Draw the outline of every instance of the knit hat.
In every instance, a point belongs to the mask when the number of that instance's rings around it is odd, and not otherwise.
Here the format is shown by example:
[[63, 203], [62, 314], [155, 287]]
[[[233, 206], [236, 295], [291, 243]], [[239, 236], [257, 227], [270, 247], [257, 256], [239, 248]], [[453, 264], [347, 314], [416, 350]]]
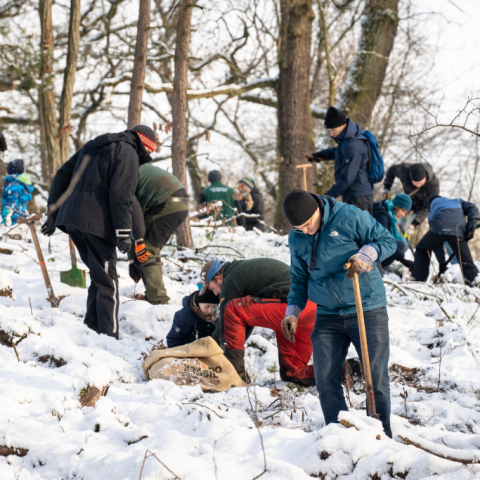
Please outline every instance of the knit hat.
[[412, 201], [411, 197], [406, 194], [400, 193], [395, 196], [393, 200], [393, 205], [396, 207], [404, 209], [408, 211], [410, 211], [412, 207]]
[[426, 170], [423, 164], [419, 163], [412, 165], [409, 169], [409, 175], [412, 181], [418, 182], [423, 180], [427, 175]]
[[216, 170], [213, 170], [208, 173], [208, 181], [210, 182], [219, 181], [222, 179], [222, 175], [220, 171]]
[[239, 183], [243, 183], [253, 190], [255, 187], [255, 180], [252, 178], [247, 176], [243, 176], [239, 181]]
[[327, 111], [325, 118], [324, 123], [325, 128], [329, 129], [330, 128], [335, 128], [343, 125], [347, 123], [347, 119], [344, 113], [332, 106], [330, 106]]
[[24, 173], [25, 169], [24, 162], [22, 159], [16, 159], [14, 160], [9, 162], [7, 166], [7, 172], [9, 175], [20, 174]]
[[218, 305], [220, 301], [219, 296], [214, 294], [211, 290], [207, 289], [205, 293], [203, 295], [199, 293], [196, 297], [196, 302], [198, 305], [202, 303], [214, 304]]
[[301, 189], [295, 189], [285, 197], [283, 204], [284, 213], [290, 223], [294, 226], [300, 226], [307, 222], [315, 213], [319, 206], [311, 194]]
[[200, 291], [200, 295], [204, 295], [208, 288], [208, 284], [214, 277], [222, 268], [225, 263], [218, 260], [214, 260], [206, 263], [202, 269], [200, 275], [201, 282], [203, 285]]
[[153, 151], [155, 151], [157, 142], [156, 136], [154, 131], [149, 127], [145, 125], [138, 125], [131, 129], [137, 133], [143, 145]]

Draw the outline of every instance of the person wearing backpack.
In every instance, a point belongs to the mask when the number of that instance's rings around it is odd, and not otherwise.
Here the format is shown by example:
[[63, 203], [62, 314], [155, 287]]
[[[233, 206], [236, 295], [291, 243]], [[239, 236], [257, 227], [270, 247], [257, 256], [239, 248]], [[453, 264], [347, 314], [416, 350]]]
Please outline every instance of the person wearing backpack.
[[343, 202], [355, 206], [360, 209], [373, 214], [374, 192], [374, 184], [383, 180], [383, 160], [378, 150], [378, 145], [374, 136], [369, 132], [364, 132], [358, 124], [354, 123], [351, 119], [347, 119], [344, 113], [330, 105], [325, 118], [325, 127], [339, 146], [319, 151], [312, 154], [311, 161], [323, 161], [335, 160], [335, 184], [324, 194], [336, 198], [342, 196]]

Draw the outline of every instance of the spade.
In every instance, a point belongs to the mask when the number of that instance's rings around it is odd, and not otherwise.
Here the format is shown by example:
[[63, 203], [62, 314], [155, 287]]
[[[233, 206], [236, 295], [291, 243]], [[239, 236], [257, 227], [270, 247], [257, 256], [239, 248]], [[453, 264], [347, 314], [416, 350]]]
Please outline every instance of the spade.
[[86, 288], [86, 284], [85, 271], [81, 270], [77, 268], [77, 262], [76, 257], [75, 246], [71, 238], [69, 236], [69, 244], [71, 260], [72, 268], [68, 271], [64, 271], [60, 272], [60, 278], [61, 282], [73, 287]]

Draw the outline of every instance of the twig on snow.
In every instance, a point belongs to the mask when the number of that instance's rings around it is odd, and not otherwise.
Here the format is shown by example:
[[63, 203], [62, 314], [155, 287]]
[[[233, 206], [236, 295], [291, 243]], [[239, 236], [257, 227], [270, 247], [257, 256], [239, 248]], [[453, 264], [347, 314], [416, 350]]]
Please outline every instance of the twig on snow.
[[147, 449], [145, 453], [145, 454], [140, 474], [139, 479], [140, 480], [142, 479], [143, 469], [147, 458], [151, 457], [152, 456], [173, 475], [176, 479], [181, 480], [181, 477], [180, 477], [176, 474], [156, 456], [157, 455]]

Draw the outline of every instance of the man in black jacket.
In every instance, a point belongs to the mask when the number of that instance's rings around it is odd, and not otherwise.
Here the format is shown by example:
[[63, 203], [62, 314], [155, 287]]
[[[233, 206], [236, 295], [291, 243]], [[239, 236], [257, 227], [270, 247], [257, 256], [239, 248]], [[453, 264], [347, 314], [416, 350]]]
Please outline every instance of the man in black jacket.
[[[477, 224], [478, 209], [473, 203], [465, 201], [459, 198], [451, 199], [437, 195], [432, 195], [430, 202], [430, 213], [428, 218], [430, 229], [416, 247], [414, 267], [411, 278], [421, 282], [428, 279], [431, 254], [433, 250], [438, 260], [440, 273], [444, 273], [447, 268], [444, 251], [442, 246], [445, 242], [449, 244], [461, 266], [461, 270], [467, 284], [471, 285], [474, 281], [479, 272], [473, 261], [467, 242], [473, 238]], [[465, 221], [465, 216], [468, 216], [468, 222]]]
[[344, 203], [353, 205], [372, 214], [374, 199], [374, 187], [369, 178], [369, 147], [364, 139], [358, 139], [364, 133], [360, 126], [346, 118], [345, 114], [330, 105], [325, 118], [325, 127], [338, 146], [313, 153], [311, 161], [335, 160], [335, 184], [324, 194], [336, 198], [341, 196]]
[[432, 194], [440, 194], [439, 181], [430, 164], [426, 163], [419, 163], [415, 164], [405, 163], [391, 166], [387, 171], [384, 182], [384, 195], [389, 198], [389, 192], [397, 176], [402, 183], [404, 192], [412, 198], [412, 207], [413, 213], [406, 216], [402, 222], [402, 226], [409, 234], [413, 233], [415, 227], [419, 226], [427, 217], [429, 212], [429, 199]]
[[[115, 134], [104, 134], [89, 142], [64, 164], [56, 173], [49, 195], [47, 212], [49, 216], [42, 228], [42, 233], [48, 236], [52, 235], [57, 227], [70, 236], [75, 244], [83, 261], [90, 270], [91, 284], [88, 291], [87, 306], [84, 323], [96, 332], [119, 338], [118, 319], [119, 298], [116, 268], [116, 246], [124, 254], [131, 248], [132, 213], [138, 217], [135, 223], [139, 226], [143, 221], [143, 215], [139, 204], [134, 195], [137, 184], [139, 166], [152, 160], [149, 155], [156, 149], [156, 136], [151, 128], [140, 125], [131, 130]], [[144, 224], [141, 230], [145, 230]]]
[[255, 180], [250, 177], [246, 176], [241, 178], [238, 184], [238, 188], [242, 198], [235, 203], [240, 213], [244, 213], [248, 215], [260, 215], [257, 217], [240, 217], [238, 223], [240, 225], [244, 227], [247, 231], [251, 231], [255, 228], [263, 232], [265, 227], [259, 222], [264, 220], [265, 209], [262, 195], [255, 185]]

